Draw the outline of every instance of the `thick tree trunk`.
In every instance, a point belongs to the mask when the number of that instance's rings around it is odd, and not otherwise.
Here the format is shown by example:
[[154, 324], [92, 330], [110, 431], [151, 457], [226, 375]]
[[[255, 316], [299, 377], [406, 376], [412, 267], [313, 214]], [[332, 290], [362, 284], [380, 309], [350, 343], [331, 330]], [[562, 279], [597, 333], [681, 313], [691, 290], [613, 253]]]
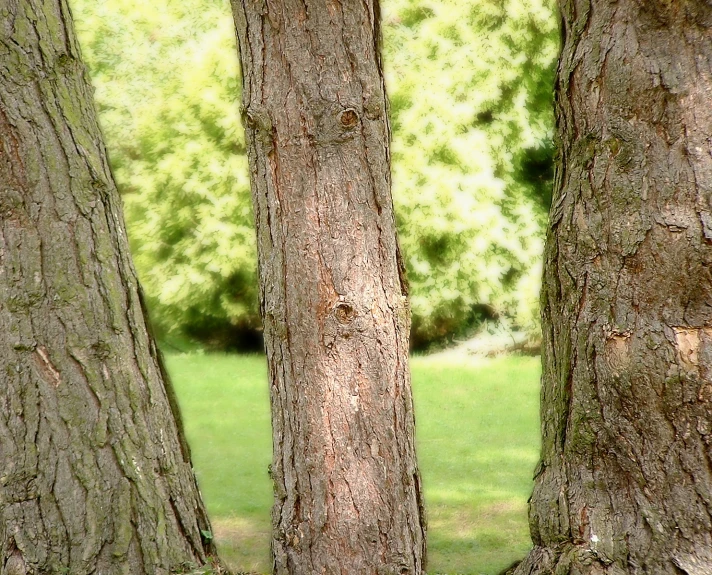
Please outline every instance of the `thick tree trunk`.
[[557, 89], [558, 128], [561, 153], [547, 247], [543, 290], [544, 360], [542, 407], [543, 453], [531, 502], [530, 523], [535, 548], [516, 573], [626, 573], [702, 575], [712, 573], [712, 142], [712, 4], [699, 0], [666, 2], [561, 0], [564, 38]]
[[148, 333], [136, 278], [130, 259], [118, 195], [111, 175], [96, 118], [88, 78], [79, 53], [66, 0], [2, 0], [0, 12], [0, 575], [56, 574], [149, 575], [184, 572], [190, 564], [204, 564], [212, 549], [201, 536], [209, 527], [171, 395], [154, 343]]
[[419, 476], [414, 449], [414, 421], [408, 366], [409, 310], [397, 246], [390, 188], [388, 123], [383, 79], [379, 57], [379, 8], [375, 1], [289, 0], [233, 1], [243, 72], [243, 99], [257, 228], [264, 325], [270, 375], [274, 440], [272, 472], [275, 488], [273, 553], [276, 574], [420, 575], [423, 571], [425, 536]]

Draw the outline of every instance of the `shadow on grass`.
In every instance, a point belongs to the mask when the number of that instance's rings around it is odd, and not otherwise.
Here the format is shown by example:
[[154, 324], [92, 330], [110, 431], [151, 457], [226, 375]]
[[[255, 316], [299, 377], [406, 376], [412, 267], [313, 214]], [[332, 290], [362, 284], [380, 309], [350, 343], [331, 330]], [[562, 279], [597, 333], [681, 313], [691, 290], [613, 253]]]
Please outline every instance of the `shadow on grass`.
[[271, 562], [269, 553], [270, 545], [270, 524], [262, 520], [233, 517], [219, 517], [212, 520], [214, 535], [221, 559], [226, 563], [233, 573], [269, 573], [271, 569]]
[[[526, 513], [526, 506], [521, 500], [511, 500], [475, 507], [444, 503], [434, 505], [430, 511], [429, 540], [429, 563], [436, 568], [427, 570], [431, 575], [482, 574], [498, 573], [514, 561], [523, 558], [529, 547], [522, 542], [522, 518]], [[213, 519], [213, 530], [221, 557], [234, 573], [269, 573], [271, 566], [269, 554], [270, 536], [270, 525], [261, 518], [247, 519], [243, 517], [218, 517]]]
[[453, 502], [443, 502], [431, 505], [429, 515], [429, 540], [428, 544], [429, 564], [435, 568], [427, 571], [432, 574], [461, 574], [476, 575], [497, 573], [517, 559], [521, 559], [529, 549], [528, 540], [526, 536], [526, 524], [522, 521], [526, 516], [526, 503], [517, 498], [484, 505], [459, 506]]

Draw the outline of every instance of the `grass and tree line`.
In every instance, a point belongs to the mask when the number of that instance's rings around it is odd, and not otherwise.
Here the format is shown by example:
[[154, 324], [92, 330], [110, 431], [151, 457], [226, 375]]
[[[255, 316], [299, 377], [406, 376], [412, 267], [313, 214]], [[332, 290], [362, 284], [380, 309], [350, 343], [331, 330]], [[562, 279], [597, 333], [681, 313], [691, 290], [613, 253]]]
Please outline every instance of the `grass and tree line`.
[[[438, 355], [413, 357], [411, 364], [416, 411], [418, 456], [421, 464], [428, 525], [428, 573], [473, 575], [497, 573], [525, 554], [531, 545], [526, 517], [526, 501], [531, 492], [531, 479], [539, 454], [537, 397], [540, 359], [531, 357], [484, 359]], [[274, 489], [267, 469], [271, 462], [270, 413], [265, 360], [262, 355], [170, 354], [166, 357], [180, 400], [200, 486], [206, 502], [221, 557], [239, 572], [270, 573], [271, 506]]]
[[[667, 3], [560, 1], [562, 46], [555, 86], [557, 163], [546, 243], [542, 297], [542, 443], [528, 515], [532, 548], [511, 574], [707, 573], [712, 562], [709, 378], [711, 306], [709, 193], [712, 71], [712, 6], [695, 0]], [[233, 1], [233, 11], [241, 50], [243, 115], [258, 235], [260, 302], [264, 319], [273, 421], [273, 566], [276, 573], [340, 572], [341, 565], [359, 572], [420, 574], [424, 568], [423, 494], [443, 522], [448, 510], [438, 508], [436, 487], [423, 490], [415, 454], [407, 344], [410, 320], [404, 300], [406, 267], [426, 273], [437, 265], [415, 267], [395, 244], [396, 213], [390, 201], [388, 137], [377, 3], [269, 2], [260, 5]], [[120, 201], [95, 115], [92, 91], [65, 0], [9, 0], [0, 11], [0, 152], [0, 341], [2, 362], [0, 574], [5, 575], [52, 573], [203, 573], [224, 571], [196, 481], [174, 391], [146, 321], [146, 308], [131, 261]], [[470, 327], [484, 313], [527, 327], [515, 309], [492, 303], [519, 290], [522, 277], [510, 259], [488, 299], [470, 291], [458, 304], [468, 311], [448, 326], [439, 303], [420, 321], [415, 295], [414, 335], [426, 343]], [[507, 165], [541, 172], [529, 182], [530, 199], [543, 202], [547, 159], [546, 148], [528, 143], [523, 164], [513, 150], [491, 175], [505, 184]], [[448, 11], [425, 5], [390, 20], [410, 40]], [[225, 347], [168, 310], [152, 295], [161, 330]], [[217, 315], [190, 310], [236, 337], [255, 329], [240, 319], [225, 319], [226, 303], [212, 298]], [[527, 196], [504, 184], [495, 211], [516, 224]], [[448, 181], [443, 171], [424, 169], [433, 158], [438, 167], [458, 165], [444, 141], [413, 182]], [[458, 50], [465, 19], [455, 19], [426, 55]], [[413, 362], [421, 390], [426, 390], [429, 359]], [[449, 461], [458, 442], [451, 432], [436, 457]], [[476, 119], [496, 130], [497, 110], [489, 106]], [[502, 19], [488, 18], [487, 38], [506, 27]], [[458, 94], [448, 112], [464, 112], [468, 95]], [[455, 383], [450, 390], [472, 399], [472, 387]], [[199, 30], [202, 13], [188, 12], [189, 27]], [[428, 254], [447, 253], [448, 236]], [[434, 289], [449, 305], [460, 296]], [[434, 548], [448, 555], [448, 542], [434, 539]], [[438, 132], [428, 119], [418, 136]], [[536, 9], [522, 18], [535, 31]], [[508, 112], [526, 110], [521, 94]], [[208, 189], [186, 179], [186, 191]], [[160, 37], [160, 26], [149, 34], [149, 46]], [[294, 216], [316, 219], [316, 230]], [[170, 260], [170, 242], [157, 245]], [[305, 285], [289, 284], [284, 270]], [[506, 374], [513, 362], [493, 366]], [[415, 251], [432, 245], [418, 238]], [[487, 14], [484, 2], [473, 13]], [[222, 358], [205, 356], [216, 367]]]

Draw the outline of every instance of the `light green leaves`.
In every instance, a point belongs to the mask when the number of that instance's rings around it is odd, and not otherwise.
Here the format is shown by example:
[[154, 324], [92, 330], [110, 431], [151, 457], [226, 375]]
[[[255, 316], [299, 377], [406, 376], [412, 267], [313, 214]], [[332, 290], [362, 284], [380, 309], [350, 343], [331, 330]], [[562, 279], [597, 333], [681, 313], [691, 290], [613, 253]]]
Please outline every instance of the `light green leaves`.
[[[420, 345], [468, 328], [486, 309], [528, 329], [536, 329], [539, 268], [546, 204], [550, 197], [553, 65], [557, 49], [556, 21], [550, 0], [383, 0], [384, 53], [393, 127], [393, 192], [400, 238], [410, 279], [415, 343]], [[73, 6], [84, 55], [92, 73], [101, 120], [115, 173], [123, 196], [135, 262], [159, 327], [204, 338], [227, 329], [258, 329], [256, 254], [244, 137], [238, 111], [240, 81], [231, 13], [228, 0], [74, 0]]]
[[[527, 159], [537, 150], [551, 150], [553, 67], [557, 49], [556, 24], [551, 3], [540, 0], [497, 2], [489, 0], [392, 0], [384, 4], [385, 60], [392, 113], [394, 194], [400, 235], [412, 287], [414, 338], [420, 343], [456, 331], [477, 318], [472, 310], [482, 306], [525, 329], [535, 330], [538, 323], [536, 311], [546, 198], [539, 200], [540, 190], [530, 182], [532, 169]], [[543, 188], [551, 182], [544, 177]]]
[[234, 33], [228, 2], [212, 0], [165, 0], [157, 3], [140, 0], [75, 0], [75, 10], [85, 57], [92, 73], [101, 119], [116, 176], [123, 197], [134, 259], [151, 304], [153, 317], [164, 331], [200, 332], [218, 325], [258, 328], [256, 255], [244, 137], [239, 118], [239, 75]]

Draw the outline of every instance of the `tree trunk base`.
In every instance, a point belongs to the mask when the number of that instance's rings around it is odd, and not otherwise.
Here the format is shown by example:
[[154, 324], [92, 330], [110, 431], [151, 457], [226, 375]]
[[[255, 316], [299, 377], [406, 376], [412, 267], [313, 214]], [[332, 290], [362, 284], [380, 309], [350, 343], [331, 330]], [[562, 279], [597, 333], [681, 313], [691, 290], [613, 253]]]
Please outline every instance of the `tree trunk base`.
[[628, 572], [615, 563], [609, 563], [596, 556], [596, 551], [585, 545], [575, 545], [567, 542], [558, 547], [534, 547], [526, 558], [517, 565], [507, 570], [503, 575], [547, 575], [551, 574], [560, 575], [623, 575]]
[[534, 547], [526, 558], [504, 570], [500, 575], [614, 575], [665, 574], [708, 575], [712, 574], [712, 552], [703, 545], [679, 556], [667, 557], [660, 557], [658, 562], [651, 560], [644, 568], [629, 562], [627, 558], [614, 562], [598, 556], [595, 550], [586, 545], [575, 545], [571, 543], [564, 543], [557, 547]]

